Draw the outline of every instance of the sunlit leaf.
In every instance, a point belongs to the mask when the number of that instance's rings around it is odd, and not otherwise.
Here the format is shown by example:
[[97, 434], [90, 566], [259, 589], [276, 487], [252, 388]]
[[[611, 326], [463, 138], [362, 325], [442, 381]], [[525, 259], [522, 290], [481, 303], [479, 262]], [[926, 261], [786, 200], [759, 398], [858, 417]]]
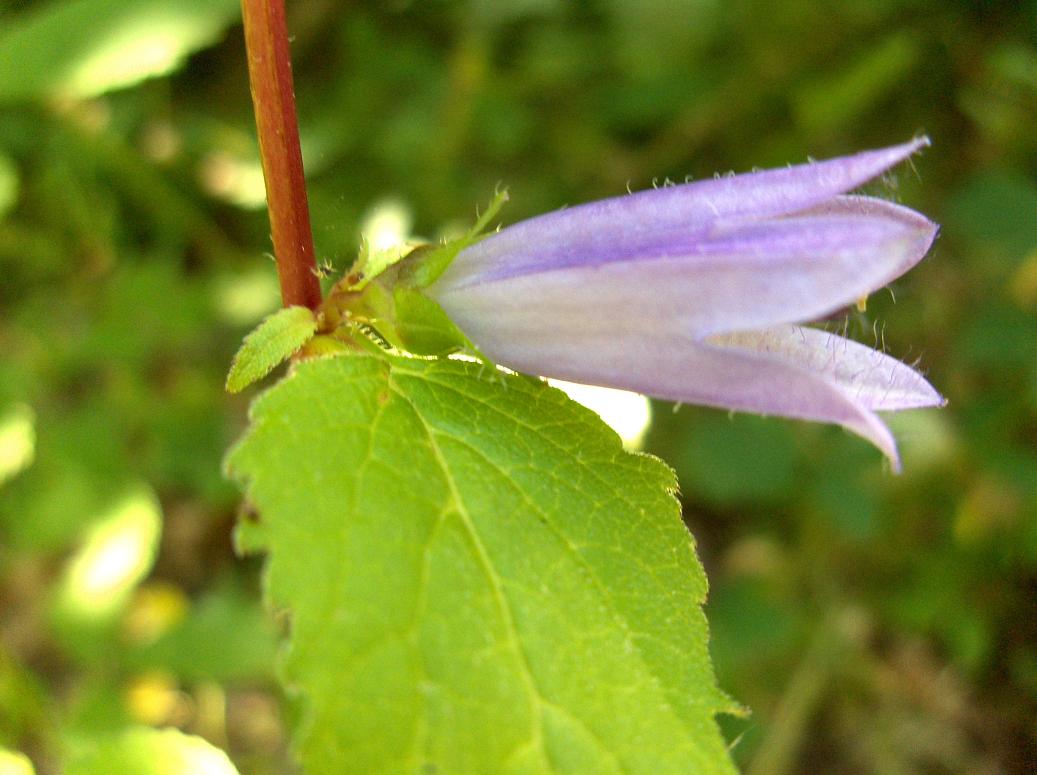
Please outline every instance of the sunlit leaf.
[[22, 13], [5, 15], [0, 23], [0, 101], [63, 97], [85, 98], [171, 72], [192, 52], [214, 43], [239, 14], [239, 3], [234, 0], [59, 0]]
[[90, 527], [79, 549], [70, 560], [66, 568], [58, 600], [59, 615], [64, 619], [84, 624], [106, 620], [127, 602], [134, 587], [150, 571], [158, 546], [162, 523], [160, 506], [151, 491], [141, 489], [128, 494]]
[[35, 771], [31, 762], [25, 755], [19, 752], [9, 750], [4, 748], [0, 748], [0, 775], [34, 775]]
[[6, 156], [0, 153], [0, 217], [5, 216], [12, 208], [18, 199], [20, 184], [19, 173], [14, 163]]
[[707, 584], [673, 497], [674, 473], [656, 459], [624, 452], [618, 437], [595, 416], [551, 387], [523, 377], [478, 378], [487, 367], [467, 362], [390, 359], [358, 355], [304, 362], [253, 406], [251, 431], [229, 459], [229, 470], [245, 483], [260, 520], [245, 522], [247, 543], [268, 549], [268, 600], [291, 611], [293, 640], [284, 675], [306, 698], [307, 713], [298, 743], [307, 772], [729, 772], [730, 764], [713, 715], [732, 706], [716, 686], [707, 652], [707, 627], [701, 611]]
[[23, 405], [17, 405], [0, 412], [0, 485], [32, 463], [35, 452], [35, 438], [34, 415], [28, 407]]
[[67, 775], [111, 775], [115, 773], [131, 773], [141, 775], [237, 775], [237, 770], [224, 752], [199, 737], [185, 734], [173, 729], [160, 730], [141, 727], [131, 729], [114, 739], [99, 746], [92, 752], [70, 763], [66, 771]]

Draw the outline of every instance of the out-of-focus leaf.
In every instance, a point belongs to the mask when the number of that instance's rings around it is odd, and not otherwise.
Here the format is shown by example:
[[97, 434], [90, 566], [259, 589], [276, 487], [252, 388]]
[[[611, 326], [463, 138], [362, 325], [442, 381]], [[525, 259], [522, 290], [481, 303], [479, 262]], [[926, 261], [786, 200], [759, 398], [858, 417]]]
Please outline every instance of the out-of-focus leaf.
[[130, 664], [139, 669], [159, 669], [169, 671], [186, 681], [205, 680], [229, 681], [252, 680], [271, 680], [277, 643], [275, 633], [269, 620], [257, 606], [255, 598], [230, 585], [224, 585], [197, 603], [180, 623], [152, 644], [142, 647], [129, 655]]
[[673, 496], [673, 473], [656, 459], [624, 452], [619, 439], [591, 413], [542, 383], [518, 376], [478, 380], [482, 365], [445, 360], [386, 359], [359, 355], [304, 362], [253, 405], [251, 430], [229, 459], [229, 470], [244, 483], [261, 519], [248, 530], [250, 545], [264, 544], [269, 553], [268, 594], [272, 603], [291, 609], [293, 642], [285, 668], [286, 680], [303, 692], [308, 706], [298, 745], [309, 773], [437, 770], [444, 772], [731, 772], [731, 766], [713, 715], [733, 707], [714, 684], [701, 608], [707, 586]]
[[1027, 253], [1037, 247], [1037, 184], [1016, 172], [992, 170], [977, 175], [955, 193], [950, 203], [947, 220], [947, 230], [968, 240], [970, 247], [986, 260], [982, 263], [974, 260], [974, 264], [1002, 276], [1006, 269], [1020, 263]]
[[823, 78], [807, 83], [793, 98], [794, 109], [798, 120], [809, 132], [820, 134], [835, 132], [867, 112], [880, 100], [888, 96], [916, 63], [920, 56], [918, 41], [909, 33], [897, 33], [877, 45], [868, 47], [864, 55], [844, 69], [831, 73], [826, 66]]
[[197, 736], [184, 734], [174, 729], [159, 730], [138, 726], [128, 730], [116, 738], [97, 746], [95, 750], [70, 762], [66, 770], [67, 775], [111, 775], [118, 773], [141, 775], [236, 775], [238, 771], [224, 752]]
[[0, 718], [0, 744], [12, 743], [40, 733], [49, 733], [54, 722], [54, 708], [50, 703], [44, 684], [37, 676], [22, 665], [15, 662], [5, 649], [0, 648], [0, 707], [4, 711]]
[[1013, 306], [990, 304], [966, 323], [959, 335], [959, 340], [956, 344], [955, 352], [963, 363], [969, 366], [1002, 369], [1006, 367], [1022, 368], [1034, 362], [1034, 343], [1037, 339], [1037, 319]]
[[128, 601], [133, 589], [150, 570], [157, 552], [162, 524], [161, 508], [152, 492], [141, 487], [127, 493], [89, 527], [78, 550], [68, 562], [57, 597], [55, 616], [57, 625], [69, 640], [69, 645], [78, 650], [89, 649], [95, 645], [96, 634], [107, 629]]
[[19, 194], [20, 180], [18, 171], [13, 162], [6, 156], [0, 153], [0, 220], [4, 217], [16, 202]]
[[31, 464], [35, 454], [35, 438], [34, 415], [30, 408], [24, 405], [16, 405], [0, 412], [0, 485]]
[[105, 490], [121, 483], [92, 470], [70, 454], [68, 449], [56, 450], [53, 456], [48, 456], [51, 434], [50, 429], [40, 427], [41, 437], [35, 464], [7, 484], [0, 498], [0, 525], [4, 532], [4, 544], [11, 549], [28, 552], [60, 550], [67, 547], [81, 531], [85, 522], [105, 505]]
[[838, 536], [852, 540], [864, 541], [874, 538], [878, 527], [877, 522], [879, 506], [878, 492], [861, 487], [859, 483], [848, 478], [831, 476], [822, 478], [809, 487], [811, 505], [837, 532]]
[[731, 505], [759, 499], [781, 499], [788, 493], [795, 479], [795, 450], [792, 434], [787, 423], [750, 415], [733, 415], [713, 410], [689, 407], [681, 411], [684, 415], [682, 443], [673, 450], [673, 460], [684, 492], [691, 497], [701, 498], [720, 505]]
[[224, 30], [239, 16], [238, 0], [57, 0], [32, 10], [4, 16], [0, 25], [0, 102], [57, 97], [86, 98], [174, 71], [190, 53], [216, 42]]
[[991, 66], [999, 75], [1008, 80], [1026, 87], [1033, 95], [1037, 95], [1037, 51], [1033, 46], [1015, 41], [1004, 43], [998, 46], [991, 52], [990, 59]]

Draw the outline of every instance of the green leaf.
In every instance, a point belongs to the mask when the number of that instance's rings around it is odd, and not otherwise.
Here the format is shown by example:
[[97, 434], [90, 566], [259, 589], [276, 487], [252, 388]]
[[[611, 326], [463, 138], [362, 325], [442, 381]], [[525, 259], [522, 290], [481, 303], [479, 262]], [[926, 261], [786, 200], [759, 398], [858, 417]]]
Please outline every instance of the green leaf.
[[417, 289], [426, 288], [433, 284], [446, 270], [462, 250], [482, 239], [483, 233], [509, 199], [507, 190], [497, 192], [486, 210], [464, 236], [436, 247], [426, 246], [412, 252], [400, 265], [399, 279], [402, 284]]
[[159, 730], [137, 726], [102, 744], [88, 754], [73, 761], [67, 768], [67, 775], [109, 775], [113, 773], [133, 773], [137, 775], [196, 775], [201, 772], [210, 775], [237, 775], [237, 771], [225, 753], [199, 737], [182, 733], [174, 729]]
[[291, 611], [293, 642], [283, 669], [287, 684], [302, 691], [308, 709], [296, 744], [308, 773], [431, 772], [453, 773], [708, 773], [733, 771], [713, 715], [734, 708], [717, 687], [707, 651], [706, 580], [679, 513], [672, 470], [656, 459], [623, 451], [619, 438], [592, 413], [543, 383], [521, 376], [480, 375], [486, 367], [472, 363], [354, 355], [298, 363], [288, 377], [253, 403], [251, 429], [228, 459], [228, 472], [245, 484], [260, 521], [248, 523], [247, 545], [268, 550], [267, 601]]
[[316, 329], [316, 322], [311, 310], [300, 306], [292, 306], [280, 310], [265, 318], [260, 325], [247, 336], [234, 358], [226, 383], [226, 388], [229, 392], [236, 393], [263, 377], [301, 348], [313, 335]]
[[59, 0], [20, 14], [4, 14], [0, 27], [0, 102], [57, 96], [85, 98], [173, 71], [190, 53], [215, 42], [240, 13], [238, 0]]

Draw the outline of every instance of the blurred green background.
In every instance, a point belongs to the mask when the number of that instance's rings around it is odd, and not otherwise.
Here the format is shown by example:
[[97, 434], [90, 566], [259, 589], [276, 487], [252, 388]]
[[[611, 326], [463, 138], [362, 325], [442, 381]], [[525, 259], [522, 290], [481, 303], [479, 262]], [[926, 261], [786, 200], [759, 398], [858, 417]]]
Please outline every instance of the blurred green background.
[[[1023, 773], [1037, 767], [1037, 2], [851, 0], [836, 3], [697, 0], [289, 3], [300, 119], [318, 253], [332, 273], [348, 266], [372, 212], [406, 232], [430, 237], [471, 216], [501, 182], [511, 189], [504, 221], [656, 183], [826, 157], [930, 134], [934, 147], [869, 190], [923, 211], [944, 226], [930, 258], [846, 320], [852, 335], [922, 367], [951, 405], [893, 418], [906, 461], [903, 476], [891, 476], [875, 450], [838, 429], [657, 404], [645, 447], [678, 468], [686, 517], [711, 579], [712, 648], [721, 684], [753, 714], [722, 721], [737, 760], [749, 773]], [[278, 305], [236, 0], [0, 0], [0, 747], [27, 754], [44, 774], [85, 759], [108, 734], [136, 726], [177, 726], [227, 751], [242, 773], [291, 773], [288, 738], [294, 711], [274, 679], [279, 626], [258, 604], [259, 563], [235, 558], [231, 537], [239, 495], [220, 475], [221, 457], [243, 428], [248, 397], [226, 396], [222, 379], [242, 334]]]

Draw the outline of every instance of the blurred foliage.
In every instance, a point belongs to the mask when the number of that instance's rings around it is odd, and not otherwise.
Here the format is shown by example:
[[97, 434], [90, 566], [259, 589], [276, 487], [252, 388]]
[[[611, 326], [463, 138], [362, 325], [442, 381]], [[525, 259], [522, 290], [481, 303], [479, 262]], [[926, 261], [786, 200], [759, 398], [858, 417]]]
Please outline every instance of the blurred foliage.
[[[754, 714], [726, 722], [736, 757], [749, 772], [1028, 772], [1037, 764], [1037, 138], [1037, 2], [842, 0], [836, 3], [691, 0], [340, 3], [312, 0], [289, 5], [301, 123], [318, 251], [329, 267], [344, 268], [356, 252], [361, 222], [380, 201], [406, 208], [416, 234], [432, 237], [471, 215], [501, 181], [512, 190], [506, 220], [663, 181], [834, 155], [929, 133], [934, 147], [873, 189], [934, 216], [944, 230], [930, 259], [846, 320], [852, 335], [922, 364], [951, 402], [946, 410], [897, 417], [906, 474], [893, 478], [868, 446], [838, 430], [697, 409], [658, 407], [646, 447], [677, 466], [686, 514], [710, 576], [714, 656], [722, 685]], [[230, 537], [238, 496], [220, 476], [221, 455], [243, 427], [246, 400], [221, 390], [229, 361], [244, 332], [277, 306], [241, 37], [233, 3], [168, 0], [0, 0], [0, 518], [0, 763], [50, 774], [75, 761], [88, 773], [103, 754], [133, 757], [137, 746], [172, 746], [188, 756], [196, 737], [149, 738], [141, 728], [175, 726], [228, 752], [241, 773], [290, 772], [286, 738], [294, 713], [272, 678], [277, 626], [258, 609], [257, 565], [234, 558]], [[91, 623], [62, 589], [119, 519], [138, 528], [110, 544], [99, 583], [112, 593]]]

